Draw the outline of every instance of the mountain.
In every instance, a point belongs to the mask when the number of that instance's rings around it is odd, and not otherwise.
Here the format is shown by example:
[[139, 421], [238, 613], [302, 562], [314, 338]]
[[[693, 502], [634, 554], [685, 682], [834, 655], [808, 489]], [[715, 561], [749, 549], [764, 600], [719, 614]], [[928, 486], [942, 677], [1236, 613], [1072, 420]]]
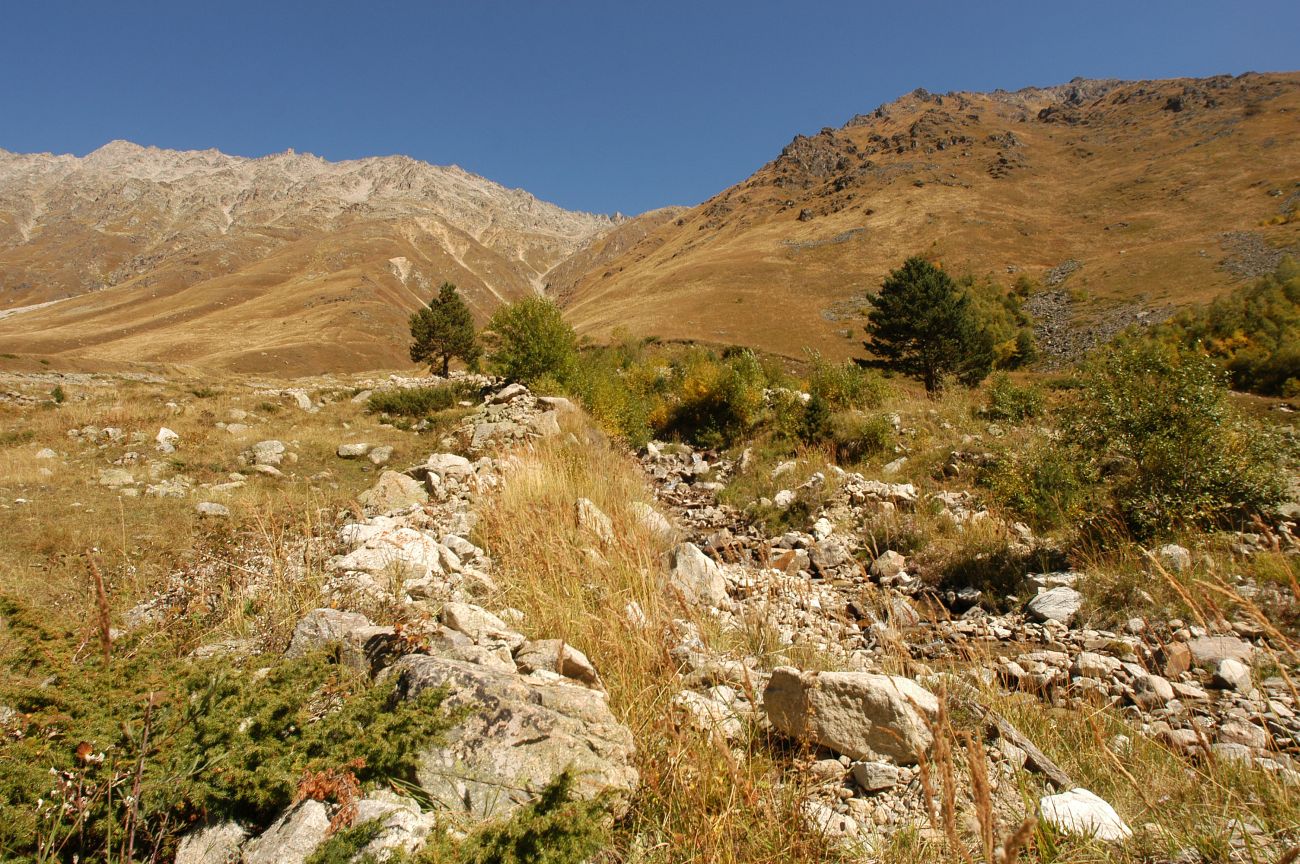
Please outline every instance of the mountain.
[[179, 152], [114, 141], [85, 157], [0, 153], [0, 344], [5, 351], [85, 358], [95, 361], [193, 363], [236, 370], [287, 371], [389, 367], [405, 363], [405, 317], [446, 279], [456, 283], [481, 321], [498, 305], [542, 290], [552, 269], [622, 222], [606, 216], [571, 212], [453, 167], [434, 166], [401, 156], [333, 162], [292, 151], [252, 160], [213, 151]]
[[622, 253], [591, 269], [566, 290], [568, 315], [580, 330], [601, 337], [620, 327], [638, 334], [752, 345], [797, 357], [806, 345], [840, 357], [861, 349], [861, 307], [888, 271], [916, 252], [939, 259], [950, 271], [994, 278], [1006, 285], [1025, 275], [1046, 290], [1032, 302], [1060, 330], [1113, 330], [1148, 313], [1211, 298], [1252, 275], [1272, 269], [1284, 250], [1300, 251], [1300, 72], [1157, 81], [1075, 80], [1066, 85], [1009, 92], [931, 94], [921, 89], [833, 129], [798, 137], [751, 177], [665, 223]]

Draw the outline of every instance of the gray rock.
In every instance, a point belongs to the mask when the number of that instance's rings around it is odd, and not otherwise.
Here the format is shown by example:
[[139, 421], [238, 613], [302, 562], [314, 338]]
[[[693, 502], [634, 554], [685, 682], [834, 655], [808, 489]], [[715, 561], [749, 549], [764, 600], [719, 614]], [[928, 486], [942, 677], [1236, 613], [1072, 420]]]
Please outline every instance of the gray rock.
[[371, 444], [360, 442], [358, 443], [346, 443], [338, 445], [336, 454], [339, 458], [350, 459], [360, 458], [366, 456], [371, 450]]
[[195, 508], [197, 513], [201, 516], [209, 518], [229, 518], [231, 514], [229, 508], [225, 505], [220, 503], [204, 501], [197, 504]]
[[907, 678], [861, 672], [802, 672], [790, 667], [780, 667], [773, 672], [763, 695], [763, 708], [775, 728], [792, 737], [822, 745], [853, 759], [870, 761], [885, 758], [900, 764], [912, 764], [931, 746], [932, 737], [925, 719], [937, 717], [938, 701], [933, 694]]
[[675, 530], [671, 522], [648, 503], [638, 501], [632, 503], [631, 508], [640, 523], [653, 533], [662, 538], [670, 538], [675, 534]]
[[1072, 588], [1060, 586], [1042, 592], [1028, 602], [1026, 609], [1035, 620], [1043, 621], [1053, 620], [1068, 625], [1073, 621], [1083, 603], [1083, 595]]
[[679, 692], [672, 701], [675, 718], [679, 724], [696, 730], [722, 742], [735, 740], [743, 732], [743, 719], [737, 709], [738, 699], [734, 691], [727, 687], [715, 687], [713, 691], [722, 691], [721, 696], [707, 695], [689, 690]]
[[518, 383], [512, 383], [493, 394], [488, 397], [487, 403], [493, 405], [498, 405], [505, 404], [529, 394], [528, 388], [522, 384]]
[[1133, 684], [1134, 702], [1141, 707], [1148, 709], [1162, 707], [1175, 698], [1174, 688], [1168, 680], [1160, 676], [1152, 674], [1145, 674], [1135, 678]]
[[906, 560], [904, 556], [894, 550], [887, 550], [873, 561], [870, 568], [870, 575], [877, 580], [883, 582], [896, 580], [906, 569]]
[[1184, 547], [1176, 544], [1167, 544], [1158, 550], [1157, 557], [1162, 566], [1171, 572], [1180, 574], [1190, 571], [1192, 566], [1192, 560], [1190, 551]]
[[1234, 636], [1203, 636], [1191, 640], [1186, 643], [1191, 655], [1192, 660], [1195, 665], [1214, 668], [1224, 659], [1230, 658], [1248, 664], [1252, 661], [1255, 650], [1250, 643]]
[[1122, 664], [1118, 659], [1092, 652], [1085, 651], [1077, 655], [1071, 666], [1071, 675], [1101, 679], [1107, 679], [1120, 671]]
[[424, 845], [425, 839], [437, 825], [437, 814], [422, 812], [417, 801], [379, 788], [358, 801], [353, 826], [375, 821], [381, 823], [377, 836], [357, 853], [356, 861], [387, 861], [393, 859], [393, 852], [410, 855]]
[[687, 602], [717, 607], [725, 604], [727, 600], [726, 582], [719, 566], [692, 543], [686, 542], [676, 547], [671, 554], [669, 580], [670, 586], [680, 592]]
[[379, 512], [389, 512], [405, 509], [413, 505], [425, 503], [429, 500], [428, 492], [418, 481], [406, 475], [391, 471], [384, 471], [375, 486], [358, 496], [358, 501], [368, 510]]
[[118, 488], [132, 485], [136, 482], [134, 477], [130, 471], [118, 468], [111, 468], [107, 469], [101, 469], [98, 473], [97, 481], [99, 485], [114, 488]]
[[513, 651], [520, 648], [525, 642], [525, 637], [514, 631], [497, 616], [480, 607], [465, 603], [453, 602], [443, 605], [440, 614], [441, 622], [450, 629], [461, 633], [478, 643], [489, 642], [499, 642], [506, 645]]
[[367, 455], [370, 462], [378, 467], [381, 467], [388, 464], [391, 459], [394, 452], [394, 447], [387, 445], [373, 447]]
[[271, 439], [258, 442], [251, 447], [254, 465], [262, 465], [280, 466], [286, 451], [285, 445], [280, 441]]
[[1065, 792], [1040, 798], [1040, 815], [1044, 820], [1063, 833], [1114, 842], [1125, 840], [1132, 835], [1132, 831], [1118, 815], [1110, 804], [1085, 788], [1076, 788]]
[[425, 794], [450, 811], [481, 820], [507, 814], [526, 802], [567, 768], [575, 777], [575, 793], [585, 799], [607, 791], [621, 810], [639, 780], [632, 762], [634, 747], [631, 732], [614, 718], [602, 694], [574, 684], [541, 682], [467, 663], [434, 657], [408, 656], [399, 661], [388, 674], [397, 674], [397, 691], [408, 698], [430, 689], [445, 689], [447, 696], [442, 704], [460, 718], [448, 732], [422, 749], [415, 775]]
[[615, 535], [612, 520], [594, 502], [586, 498], [578, 498], [575, 503], [575, 516], [578, 527], [594, 535], [602, 544], [609, 545], [614, 543]]
[[239, 851], [248, 836], [247, 831], [235, 822], [226, 822], [209, 826], [187, 834], [180, 842], [175, 859], [175, 864], [235, 864], [240, 860]]
[[557, 673], [597, 690], [605, 690], [604, 686], [594, 666], [582, 652], [560, 639], [526, 641], [514, 655], [514, 662], [520, 671], [526, 674], [540, 670]]
[[321, 802], [307, 799], [294, 806], [260, 836], [247, 842], [243, 850], [243, 864], [302, 864], [326, 839], [330, 821], [326, 805]]
[[892, 788], [897, 785], [899, 778], [899, 769], [895, 766], [886, 762], [874, 761], [859, 761], [852, 764], [851, 769], [852, 775], [856, 783], [866, 792], [877, 792]]
[[362, 614], [327, 608], [319, 608], [310, 612], [299, 621], [295, 628], [285, 655], [290, 658], [299, 657], [332, 643], [341, 642], [353, 631], [371, 626], [371, 622]]
[[1222, 688], [1244, 693], [1249, 693], [1253, 686], [1250, 666], [1232, 657], [1226, 657], [1217, 664], [1214, 675], [1214, 684]]

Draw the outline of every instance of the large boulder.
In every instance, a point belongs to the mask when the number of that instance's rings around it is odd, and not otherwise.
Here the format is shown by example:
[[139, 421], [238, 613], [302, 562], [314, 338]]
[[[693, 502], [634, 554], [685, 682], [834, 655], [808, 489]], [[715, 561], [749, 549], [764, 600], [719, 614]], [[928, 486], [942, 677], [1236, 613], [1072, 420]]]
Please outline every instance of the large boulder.
[[446, 692], [444, 705], [456, 719], [453, 727], [423, 749], [416, 772], [418, 783], [433, 801], [452, 812], [480, 820], [505, 815], [526, 803], [567, 769], [573, 774], [576, 794], [586, 799], [608, 791], [624, 802], [639, 782], [633, 763], [634, 747], [631, 732], [614, 718], [602, 693], [563, 681], [537, 680], [460, 661], [426, 656], [408, 656], [397, 662], [387, 674], [397, 675], [397, 692], [407, 699], [434, 688]]
[[1252, 661], [1255, 649], [1249, 642], [1233, 636], [1203, 636], [1189, 641], [1186, 646], [1190, 652], [1192, 661], [1195, 665], [1213, 668], [1225, 659], [1232, 659], [1247, 664]]
[[429, 500], [428, 492], [418, 481], [406, 475], [391, 471], [384, 471], [375, 485], [358, 497], [358, 501], [368, 510], [379, 512], [388, 512], [405, 509], [413, 505], [425, 503]]
[[789, 667], [780, 667], [773, 672], [763, 695], [763, 707], [773, 726], [789, 736], [813, 742], [857, 760], [889, 759], [899, 764], [914, 764], [918, 754], [929, 749], [933, 741], [926, 719], [938, 717], [939, 703], [934, 695], [911, 680], [903, 677], [861, 672], [805, 672]]
[[303, 864], [320, 845], [325, 842], [330, 825], [330, 820], [326, 804], [308, 798], [289, 810], [269, 828], [258, 837], [248, 842], [243, 848], [243, 864]]
[[226, 864], [238, 860], [240, 848], [248, 837], [248, 832], [234, 821], [211, 825], [188, 834], [181, 840], [174, 860], [176, 864]]
[[669, 581], [671, 587], [678, 591], [688, 602], [713, 606], [723, 606], [727, 599], [726, 582], [719, 565], [692, 543], [686, 542], [675, 548], [671, 554]]
[[1026, 608], [1029, 614], [1038, 621], [1054, 621], [1068, 625], [1072, 622], [1083, 604], [1083, 594], [1067, 586], [1058, 586], [1042, 592], [1029, 601]]
[[1040, 813], [1044, 820], [1063, 833], [1115, 842], [1121, 841], [1131, 836], [1132, 832], [1108, 802], [1084, 788], [1076, 788], [1066, 792], [1043, 797], [1040, 801]]

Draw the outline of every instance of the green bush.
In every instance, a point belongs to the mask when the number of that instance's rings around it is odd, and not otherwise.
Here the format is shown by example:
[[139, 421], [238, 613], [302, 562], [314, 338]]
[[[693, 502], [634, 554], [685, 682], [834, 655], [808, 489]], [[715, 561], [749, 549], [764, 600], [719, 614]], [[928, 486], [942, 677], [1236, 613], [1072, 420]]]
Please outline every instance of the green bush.
[[878, 408], [889, 394], [890, 390], [888, 383], [877, 370], [869, 369], [852, 362], [836, 364], [828, 362], [814, 352], [811, 356], [811, 366], [808, 383], [808, 391], [814, 399], [820, 399], [830, 410], [865, 409]]
[[254, 827], [264, 826], [293, 800], [306, 771], [350, 772], [360, 784], [413, 780], [417, 751], [444, 731], [448, 722], [437, 692], [412, 700], [397, 700], [392, 684], [374, 685], [322, 655], [282, 661], [261, 678], [225, 658], [198, 663], [168, 650], [160, 641], [119, 644], [110, 663], [78, 653], [79, 634], [55, 629], [18, 601], [0, 597], [7, 638], [14, 649], [0, 679], [0, 703], [15, 710], [0, 741], [0, 859], [37, 859], [53, 845], [63, 847], [58, 860], [115, 860], [122, 836], [131, 778], [140, 771], [135, 861], [170, 857], [177, 837], [198, 820], [238, 819]]
[[386, 390], [373, 393], [367, 400], [368, 413], [399, 417], [422, 418], [453, 407], [466, 398], [477, 395], [477, 388], [470, 384], [458, 381], [434, 386]]
[[1049, 530], [1069, 525], [1087, 512], [1094, 478], [1089, 472], [1089, 465], [1076, 450], [1058, 442], [1046, 442], [1028, 450], [1005, 455], [984, 472], [981, 479], [990, 489], [996, 501], [1036, 530]]
[[697, 349], [689, 352], [672, 365], [667, 385], [650, 416], [651, 425], [660, 434], [677, 437], [705, 447], [727, 447], [751, 436], [766, 417], [768, 374], [752, 352], [743, 350], [721, 360], [711, 352]]
[[834, 413], [829, 420], [829, 432], [827, 440], [833, 445], [837, 462], [850, 465], [887, 452], [893, 442], [893, 428], [888, 419], [880, 415], [870, 415], [860, 412], [851, 411]]
[[1300, 264], [1286, 258], [1276, 272], [1213, 302], [1207, 307], [1182, 313], [1154, 330], [1147, 338], [1204, 352], [1228, 372], [1234, 387], [1268, 395], [1284, 395], [1289, 381], [1300, 379]]
[[1280, 455], [1272, 437], [1240, 416], [1230, 407], [1224, 375], [1209, 358], [1195, 352], [1181, 352], [1150, 343], [1117, 347], [1088, 364], [1067, 423], [1067, 437], [1103, 476], [1117, 516], [1139, 540], [1186, 529], [1239, 526], [1282, 499], [1284, 491], [1278, 466]]
[[498, 309], [488, 325], [493, 345], [488, 355], [489, 364], [498, 375], [530, 385], [548, 374], [560, 382], [568, 381], [578, 360], [578, 344], [576, 334], [563, 318], [562, 312], [552, 301], [539, 297], [530, 297]]
[[592, 859], [605, 845], [610, 826], [608, 802], [599, 798], [587, 801], [576, 800], [573, 794], [573, 776], [565, 772], [543, 790], [535, 800], [517, 812], [506, 822], [483, 828], [458, 847], [448, 848], [447, 842], [433, 842], [416, 859], [419, 864], [540, 864], [581, 864]]
[[1003, 372], [993, 376], [990, 382], [988, 402], [982, 414], [990, 419], [1018, 422], [1037, 417], [1043, 412], [1044, 397], [1040, 389], [1031, 385], [1017, 385]]

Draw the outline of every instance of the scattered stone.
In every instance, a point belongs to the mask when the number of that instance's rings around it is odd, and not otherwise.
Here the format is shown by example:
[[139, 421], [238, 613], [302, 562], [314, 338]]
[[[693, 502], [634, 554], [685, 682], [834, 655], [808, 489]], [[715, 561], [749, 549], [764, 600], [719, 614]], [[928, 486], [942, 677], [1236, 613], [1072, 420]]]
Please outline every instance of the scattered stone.
[[114, 488], [119, 488], [134, 485], [136, 481], [131, 472], [125, 469], [116, 468], [102, 469], [98, 472], [98, 485]]
[[1249, 693], [1253, 686], [1251, 670], [1248, 665], [1233, 657], [1226, 657], [1217, 664], [1213, 678], [1215, 686], [1236, 691], [1242, 693]]
[[604, 686], [594, 666], [582, 652], [560, 639], [547, 639], [525, 642], [514, 655], [514, 661], [519, 670], [525, 674], [541, 670], [556, 673], [579, 682], [595, 690], [605, 690]]
[[371, 445], [367, 443], [344, 443], [337, 446], [336, 454], [339, 458], [348, 459], [354, 459], [366, 456], [372, 449]]
[[810, 741], [857, 760], [872, 761], [883, 757], [904, 765], [915, 764], [918, 753], [926, 752], [933, 740], [925, 718], [935, 719], [938, 713], [938, 699], [931, 693], [908, 678], [861, 672], [802, 672], [790, 667], [778, 667], [773, 673], [763, 695], [763, 708], [776, 729], [796, 739]]
[[394, 452], [394, 447], [387, 445], [373, 447], [367, 455], [370, 462], [378, 467], [382, 467], [388, 464], [391, 459]]
[[264, 440], [253, 445], [251, 449], [254, 465], [263, 465], [279, 466], [283, 459], [287, 447], [279, 440]]
[[231, 514], [229, 508], [225, 505], [220, 503], [204, 501], [197, 504], [195, 510], [201, 516], [209, 518], [229, 518]]
[[679, 544], [671, 555], [669, 582], [672, 587], [681, 593], [687, 602], [717, 607], [724, 605], [727, 600], [726, 581], [719, 566], [692, 543]]
[[391, 471], [384, 471], [375, 486], [358, 496], [359, 503], [369, 511], [380, 512], [391, 512], [405, 509], [413, 505], [426, 503], [429, 499], [428, 493], [419, 482], [406, 475]]
[[1091, 837], [1110, 842], [1122, 841], [1133, 835], [1132, 831], [1123, 821], [1109, 803], [1084, 788], [1076, 788], [1065, 792], [1043, 797], [1040, 801], [1040, 814], [1043, 819], [1061, 832], [1078, 836]]
[[591, 532], [603, 545], [612, 545], [615, 540], [615, 535], [612, 520], [593, 502], [586, 498], [578, 498], [575, 503], [575, 515], [578, 528]]
[[1232, 659], [1248, 665], [1253, 658], [1255, 650], [1250, 643], [1234, 636], [1202, 636], [1191, 640], [1187, 644], [1193, 663], [1198, 666], [1215, 667], [1224, 659]]
[[1184, 547], [1176, 544], [1169, 544], [1160, 548], [1157, 553], [1158, 559], [1163, 567], [1173, 573], [1181, 574], [1190, 571], [1192, 566], [1192, 560], [1190, 551]]
[[1071, 587], [1059, 586], [1044, 591], [1029, 601], [1026, 608], [1032, 617], [1040, 621], [1054, 621], [1068, 625], [1072, 622], [1083, 604], [1083, 595]]
[[899, 783], [899, 768], [887, 762], [873, 761], [859, 761], [852, 764], [851, 771], [855, 782], [865, 791], [870, 793], [877, 792], [892, 788]]

